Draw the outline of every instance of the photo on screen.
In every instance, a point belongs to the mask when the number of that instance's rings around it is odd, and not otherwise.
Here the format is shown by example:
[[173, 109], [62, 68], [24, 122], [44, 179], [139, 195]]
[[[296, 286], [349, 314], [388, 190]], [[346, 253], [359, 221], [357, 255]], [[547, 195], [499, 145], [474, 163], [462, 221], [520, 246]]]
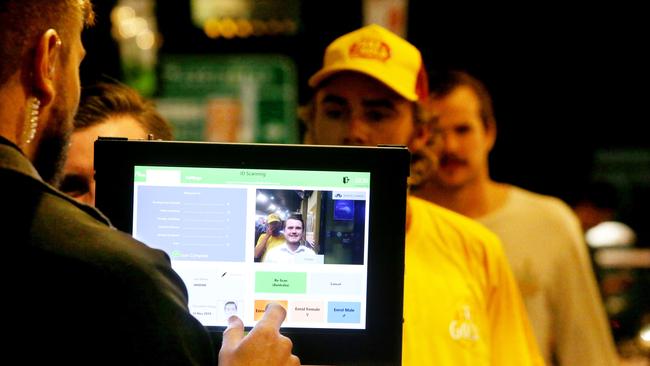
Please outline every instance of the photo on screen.
[[366, 239], [366, 197], [364, 192], [258, 189], [256, 193], [255, 238], [255, 261], [265, 263], [302, 263], [325, 264], [363, 264]]
[[241, 317], [239, 310], [238, 302], [233, 300], [228, 300], [224, 302], [223, 309], [223, 319], [227, 320], [229, 317], [234, 315], [237, 316]]
[[258, 189], [256, 193], [255, 254], [255, 261], [269, 263], [296, 263], [323, 264], [323, 256], [317, 243], [306, 238], [313, 238], [313, 233], [307, 235], [305, 221], [306, 214], [310, 207], [315, 207], [321, 192], [305, 190]]

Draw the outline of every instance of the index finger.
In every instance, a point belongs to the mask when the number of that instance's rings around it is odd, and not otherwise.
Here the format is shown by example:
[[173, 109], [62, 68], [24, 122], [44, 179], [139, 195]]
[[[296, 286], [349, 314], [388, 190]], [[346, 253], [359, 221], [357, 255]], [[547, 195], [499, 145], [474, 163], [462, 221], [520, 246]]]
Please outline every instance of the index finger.
[[264, 314], [262, 318], [258, 323], [258, 324], [262, 323], [262, 326], [266, 324], [275, 328], [279, 329], [286, 317], [286, 311], [280, 304], [271, 302], [267, 305]]
[[228, 320], [228, 328], [224, 331], [222, 341], [222, 349], [226, 350], [236, 348], [239, 343], [244, 336], [244, 326], [242, 321], [238, 317], [233, 315]]

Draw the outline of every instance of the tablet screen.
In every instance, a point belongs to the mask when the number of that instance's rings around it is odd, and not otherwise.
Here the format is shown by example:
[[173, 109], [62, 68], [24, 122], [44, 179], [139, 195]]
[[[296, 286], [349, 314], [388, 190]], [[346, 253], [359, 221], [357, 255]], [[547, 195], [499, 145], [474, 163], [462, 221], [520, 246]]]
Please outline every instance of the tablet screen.
[[410, 155], [404, 146], [366, 147], [215, 143], [100, 139], [95, 144], [96, 205], [117, 228], [131, 234], [146, 244], [167, 252], [174, 269], [182, 278], [188, 291], [188, 306], [191, 313], [207, 328], [218, 345], [230, 314], [238, 315], [249, 330], [255, 325], [269, 302], [279, 302], [288, 312], [281, 331], [292, 339], [294, 351], [305, 364], [399, 364], [401, 357], [406, 191]]
[[[225, 326], [230, 315], [238, 315], [246, 326], [254, 326], [263, 314], [266, 304], [272, 301], [280, 303], [288, 311], [283, 327], [303, 328], [366, 329], [368, 246], [368, 215], [370, 203], [370, 173], [304, 170], [208, 168], [150, 166], [135, 166], [133, 188], [133, 236], [151, 246], [163, 250], [170, 256], [173, 266], [188, 287], [190, 312], [206, 326]], [[263, 242], [263, 250], [256, 254], [256, 245]]]

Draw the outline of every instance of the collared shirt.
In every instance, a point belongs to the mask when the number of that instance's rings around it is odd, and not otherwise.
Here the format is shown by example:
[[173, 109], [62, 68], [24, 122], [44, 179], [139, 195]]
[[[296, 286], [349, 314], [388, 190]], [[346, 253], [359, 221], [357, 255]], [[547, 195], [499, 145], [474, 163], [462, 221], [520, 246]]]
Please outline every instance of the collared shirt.
[[277, 246], [269, 251], [267, 251], [264, 262], [273, 263], [288, 263], [293, 262], [299, 257], [311, 256], [315, 256], [316, 254], [312, 249], [305, 246], [301, 245], [293, 252], [286, 242], [281, 245]]

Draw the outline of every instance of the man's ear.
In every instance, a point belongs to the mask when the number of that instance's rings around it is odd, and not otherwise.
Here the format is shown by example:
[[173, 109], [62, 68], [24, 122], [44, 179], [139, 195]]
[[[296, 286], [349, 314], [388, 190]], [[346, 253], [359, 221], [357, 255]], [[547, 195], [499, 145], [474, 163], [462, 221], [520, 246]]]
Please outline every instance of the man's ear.
[[313, 135], [314, 131], [313, 125], [314, 121], [315, 109], [314, 101], [312, 100], [307, 105], [298, 107], [298, 118], [300, 122], [304, 128], [304, 133], [302, 137], [302, 144], [315, 144], [315, 139]]
[[485, 125], [485, 131], [487, 139], [487, 143], [488, 151], [491, 151], [495, 145], [497, 133], [497, 128], [496, 123], [493, 119], [492, 121], [488, 121]]
[[313, 128], [307, 127], [304, 132], [302, 144], [315, 144], [315, 140], [313, 136]]
[[56, 73], [58, 72], [57, 67], [62, 47], [61, 40], [55, 29], [49, 29], [43, 33], [39, 39], [34, 57], [33, 80], [33, 89], [36, 97], [41, 101], [42, 105], [48, 105], [54, 99], [56, 92], [55, 84], [54, 82]]
[[414, 130], [414, 134], [408, 146], [411, 151], [419, 151], [425, 148], [429, 145], [431, 145], [433, 136], [432, 127], [432, 123], [417, 123]]

